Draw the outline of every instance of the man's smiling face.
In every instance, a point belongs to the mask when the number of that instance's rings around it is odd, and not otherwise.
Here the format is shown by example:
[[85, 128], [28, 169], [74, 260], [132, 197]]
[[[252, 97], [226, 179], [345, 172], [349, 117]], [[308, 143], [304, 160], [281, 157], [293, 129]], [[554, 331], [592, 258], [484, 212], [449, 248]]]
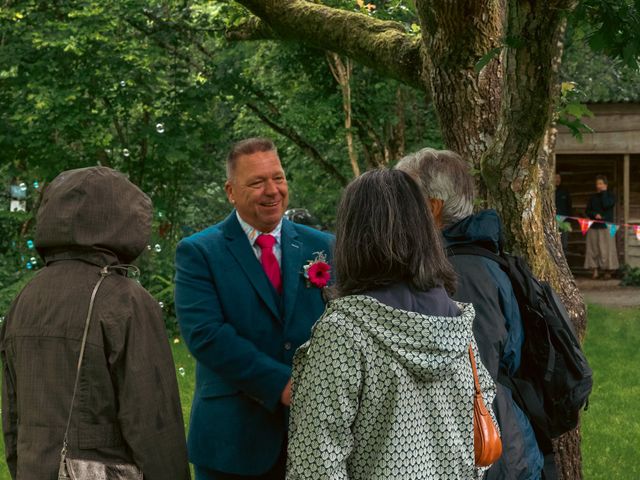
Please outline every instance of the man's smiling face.
[[237, 158], [230, 178], [224, 186], [229, 200], [235, 207], [243, 220], [261, 232], [268, 233], [274, 230], [282, 218], [288, 205], [288, 187], [286, 177], [276, 151], [267, 151], [243, 155]]

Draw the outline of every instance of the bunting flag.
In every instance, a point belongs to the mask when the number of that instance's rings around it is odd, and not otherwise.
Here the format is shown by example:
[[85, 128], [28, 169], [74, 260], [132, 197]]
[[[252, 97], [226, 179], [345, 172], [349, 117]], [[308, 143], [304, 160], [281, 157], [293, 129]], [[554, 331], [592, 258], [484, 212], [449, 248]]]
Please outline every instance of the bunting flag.
[[594, 222], [593, 220], [583, 218], [579, 218], [578, 221], [580, 225], [581, 231], [583, 235], [587, 235], [586, 234], [591, 226]]
[[571, 220], [577, 222], [580, 226], [581, 232], [584, 236], [594, 223], [605, 224], [611, 236], [613, 238], [620, 229], [629, 229], [633, 231], [638, 241], [640, 241], [640, 225], [634, 224], [615, 224], [601, 220], [593, 220], [585, 218], [562, 215], [556, 215], [556, 220], [559, 222], [565, 222]]

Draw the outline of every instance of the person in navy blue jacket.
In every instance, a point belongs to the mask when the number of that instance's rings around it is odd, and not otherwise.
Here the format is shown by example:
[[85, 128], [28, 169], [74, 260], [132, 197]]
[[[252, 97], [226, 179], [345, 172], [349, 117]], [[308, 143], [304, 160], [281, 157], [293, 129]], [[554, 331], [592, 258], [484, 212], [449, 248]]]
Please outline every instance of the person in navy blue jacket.
[[[478, 344], [481, 360], [497, 384], [497, 394], [493, 405], [501, 431], [503, 453], [500, 459], [487, 470], [484, 480], [525, 480], [554, 479], [556, 474], [552, 451], [542, 452], [531, 423], [525, 412], [518, 407], [509, 388], [498, 381], [501, 375], [512, 376], [520, 367], [524, 333], [519, 307], [509, 278], [495, 261], [476, 255], [458, 254], [448, 257], [458, 277], [457, 287], [453, 299], [461, 302], [472, 303], [476, 312], [473, 331]], [[472, 246], [486, 249], [495, 254], [500, 252], [502, 229], [500, 218], [494, 210], [486, 210], [474, 214], [474, 181], [464, 161], [457, 153], [426, 148], [402, 159], [396, 167], [412, 175], [420, 185], [442, 233], [445, 246]]]
[[324, 269], [318, 269], [320, 280], [305, 278], [306, 266], [315, 260], [330, 263], [333, 236], [307, 227], [295, 224], [283, 218], [288, 202], [287, 182], [274, 143], [267, 139], [253, 138], [237, 143], [228, 155], [226, 193], [235, 210], [222, 222], [182, 240], [177, 248], [175, 304], [180, 327], [186, 343], [196, 360], [196, 387], [193, 401], [188, 442], [189, 456], [199, 480], [261, 479], [266, 480], [281, 480], [285, 478], [288, 411], [291, 395], [290, 378], [293, 355], [297, 348], [309, 339], [312, 326], [325, 309], [322, 287]]

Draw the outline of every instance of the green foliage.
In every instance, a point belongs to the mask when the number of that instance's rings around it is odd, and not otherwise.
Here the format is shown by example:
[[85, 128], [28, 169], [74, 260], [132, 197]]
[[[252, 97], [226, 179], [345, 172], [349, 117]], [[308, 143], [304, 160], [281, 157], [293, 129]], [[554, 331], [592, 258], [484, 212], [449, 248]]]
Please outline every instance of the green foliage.
[[620, 58], [608, 56], [602, 52], [593, 51], [588, 44], [588, 38], [580, 26], [571, 26], [568, 30], [564, 55], [560, 73], [563, 82], [574, 85], [571, 95], [574, 102], [619, 102], [640, 101], [640, 70], [627, 66]]
[[136, 264], [141, 271], [139, 281], [159, 303], [162, 309], [167, 333], [170, 338], [179, 336], [179, 329], [176, 318], [173, 292], [174, 288], [173, 279], [175, 274], [174, 261], [175, 244], [167, 239], [155, 235], [146, 251], [137, 259]]
[[[414, 1], [410, 0], [326, 0], [321, 3], [329, 6], [349, 10], [354, 10], [370, 16], [384, 20], [391, 20], [403, 23], [408, 33], [419, 33], [419, 28], [417, 14]], [[417, 32], [414, 28], [417, 27]]]
[[636, 267], [632, 267], [628, 265], [624, 265], [622, 268], [622, 276], [621, 285], [626, 286], [631, 286], [640, 287], [640, 268]]
[[[580, 139], [584, 133], [593, 132], [588, 125], [588, 118], [594, 116], [584, 104], [590, 102], [627, 102], [640, 100], [640, 71], [638, 63], [628, 56], [630, 50], [621, 49], [617, 43], [623, 36], [627, 45], [637, 45], [640, 40], [637, 30], [629, 29], [629, 22], [637, 22], [637, 8], [625, 0], [607, 1], [592, 1], [588, 0], [580, 3], [578, 8], [570, 20], [565, 41], [565, 47], [561, 70], [561, 96], [557, 113], [557, 122], [569, 128], [573, 135]], [[616, 29], [616, 35], [607, 36], [610, 29]]]
[[582, 133], [590, 133], [594, 131], [582, 120], [585, 118], [592, 118], [594, 115], [580, 99], [581, 92], [576, 88], [576, 84], [572, 82], [563, 82], [561, 85], [561, 95], [557, 110], [557, 123], [566, 126], [577, 139], [582, 140]]
[[[225, 29], [242, 24], [248, 12], [234, 2], [135, 0], [48, 2], [27, 0], [4, 5], [0, 11], [0, 177], [6, 186], [14, 176], [29, 185], [28, 213], [9, 213], [0, 208], [0, 226], [5, 234], [0, 241], [0, 305], [7, 305], [27, 274], [26, 263], [35, 252], [25, 246], [33, 234], [33, 219], [41, 189], [62, 170], [100, 164], [123, 171], [152, 198], [156, 212], [152, 248], [138, 261], [142, 271], [141, 283], [163, 304], [169, 334], [177, 332], [172, 299], [173, 253], [177, 240], [223, 219], [230, 211], [224, 191], [224, 159], [231, 142], [257, 134], [274, 137], [290, 180], [291, 207], [306, 207], [326, 225], [331, 225], [342, 184], [308, 154], [304, 146], [311, 146], [346, 179], [352, 176], [347, 152], [341, 91], [330, 72], [324, 52], [293, 44], [229, 42], [223, 37]], [[405, 152], [425, 146], [443, 146], [434, 112], [423, 94], [355, 65], [352, 82], [353, 131], [362, 169], [391, 163]], [[376, 1], [370, 15], [403, 22], [409, 31], [417, 19], [410, 1]], [[336, 7], [357, 9], [355, 2], [335, 1]], [[155, 252], [155, 244], [161, 245], [161, 253]], [[37, 179], [39, 190], [30, 186]]]
[[572, 227], [570, 222], [565, 221], [561, 221], [557, 219], [557, 223], [558, 229], [561, 232], [572, 232]]
[[603, 53], [610, 57], [617, 58], [623, 61], [625, 65], [633, 69], [640, 67], [640, 37], [638, 33], [640, 29], [640, 2], [636, 0], [581, 0], [572, 16], [572, 24], [577, 27], [578, 36], [584, 36], [592, 50]]

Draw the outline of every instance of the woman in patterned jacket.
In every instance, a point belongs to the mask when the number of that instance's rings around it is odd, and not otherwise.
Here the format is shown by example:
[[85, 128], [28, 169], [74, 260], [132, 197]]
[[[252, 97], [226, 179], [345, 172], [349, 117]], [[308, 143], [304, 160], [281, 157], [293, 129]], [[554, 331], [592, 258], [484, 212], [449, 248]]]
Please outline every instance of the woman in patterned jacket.
[[[454, 289], [455, 275], [444, 255], [438, 233], [418, 187], [408, 174], [400, 171], [379, 170], [366, 173], [352, 182], [345, 191], [338, 211], [335, 262], [337, 296], [314, 327], [311, 340], [300, 348], [295, 357], [289, 443], [287, 480], [379, 480], [472, 479], [481, 478], [483, 471], [475, 467], [473, 437], [473, 379], [468, 349], [470, 343], [479, 358], [472, 332], [474, 309], [470, 304], [455, 304], [446, 293]], [[486, 369], [477, 364], [486, 406], [492, 404], [495, 387]]]

